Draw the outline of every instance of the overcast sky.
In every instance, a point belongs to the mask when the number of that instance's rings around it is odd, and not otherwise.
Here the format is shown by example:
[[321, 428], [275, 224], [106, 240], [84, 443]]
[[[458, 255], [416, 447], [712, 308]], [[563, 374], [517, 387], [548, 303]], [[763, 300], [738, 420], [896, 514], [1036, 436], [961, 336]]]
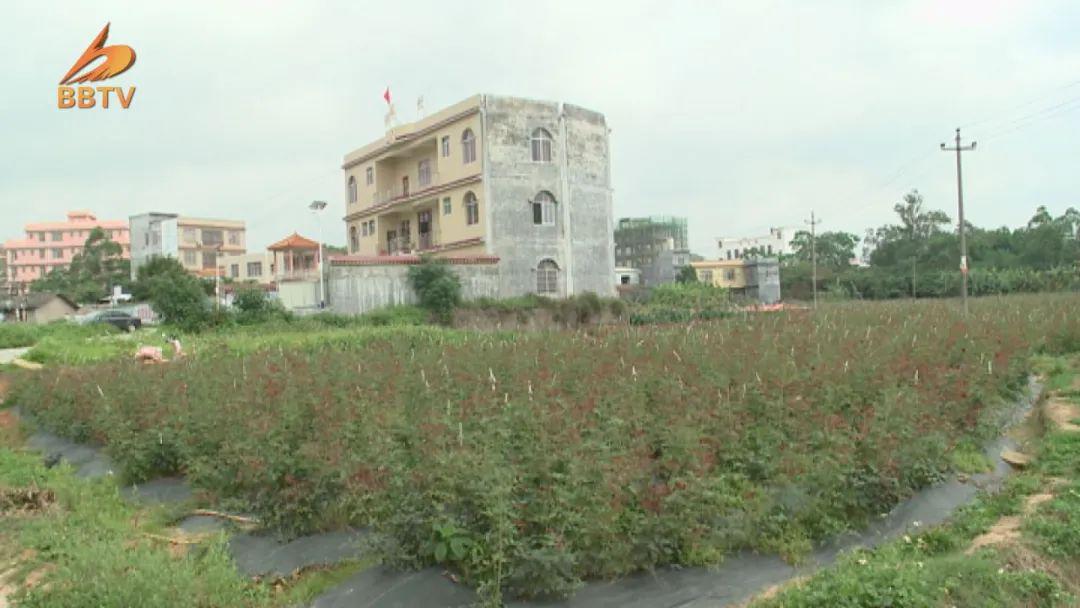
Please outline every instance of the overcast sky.
[[[1080, 4], [1073, 1], [940, 0], [909, 2], [825, 1], [575, 2], [469, 1], [237, 3], [207, 2], [37, 2], [6, 2], [0, 49], [0, 240], [19, 236], [24, 223], [62, 218], [66, 209], [89, 208], [105, 219], [152, 211], [241, 219], [249, 225], [249, 249], [259, 248], [295, 230], [317, 237], [316, 221], [306, 207], [313, 198], [331, 202], [325, 224], [327, 241], [343, 244], [345, 195], [340, 166], [343, 154], [383, 135], [383, 87], [390, 85], [402, 120], [414, 119], [416, 97], [423, 94], [428, 113], [479, 92], [567, 101], [603, 112], [610, 126], [615, 215], [679, 214], [689, 217], [691, 246], [698, 253], [717, 256], [714, 237], [755, 235], [777, 225], [801, 225], [813, 209], [825, 220], [820, 229], [858, 231], [892, 220], [892, 204], [911, 187], [923, 192], [930, 206], [955, 214], [955, 160], [937, 148], [959, 125], [980, 143], [964, 164], [967, 217], [978, 226], [1021, 225], [1041, 203], [1057, 214], [1080, 200]], [[134, 68], [104, 84], [138, 87], [131, 109], [58, 110], [56, 84], [107, 21], [112, 23], [108, 44], [130, 44], [138, 55]]]

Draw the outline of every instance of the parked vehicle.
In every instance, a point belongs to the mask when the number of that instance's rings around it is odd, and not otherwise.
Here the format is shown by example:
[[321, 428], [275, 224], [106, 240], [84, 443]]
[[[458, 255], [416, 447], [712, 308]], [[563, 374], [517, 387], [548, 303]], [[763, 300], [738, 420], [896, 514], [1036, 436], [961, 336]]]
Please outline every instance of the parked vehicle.
[[117, 310], [108, 310], [100, 313], [92, 319], [91, 323], [106, 323], [125, 331], [133, 331], [142, 327], [142, 320], [125, 311]]

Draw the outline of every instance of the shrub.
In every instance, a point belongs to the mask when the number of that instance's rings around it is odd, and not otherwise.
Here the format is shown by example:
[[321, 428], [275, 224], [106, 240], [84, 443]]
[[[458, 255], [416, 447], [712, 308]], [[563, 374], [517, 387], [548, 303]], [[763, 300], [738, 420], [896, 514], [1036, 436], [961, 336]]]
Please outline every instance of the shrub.
[[196, 332], [202, 330], [211, 323], [210, 307], [205, 293], [199, 280], [186, 273], [182, 275], [162, 275], [150, 279], [147, 289], [153, 307], [160, 317], [162, 322], [170, 324], [186, 332]]
[[254, 286], [239, 289], [236, 293], [233, 305], [237, 310], [237, 322], [247, 325], [266, 322], [276, 318], [281, 319], [290, 316], [280, 303], [270, 299], [262, 288]]
[[[178, 364], [143, 368], [127, 360], [76, 368], [53, 367], [17, 378], [15, 398], [41, 425], [62, 433], [101, 440], [124, 472], [137, 477], [182, 468], [195, 486], [249, 508], [265, 520], [296, 532], [344, 524], [371, 525], [388, 560], [418, 566], [442, 563], [478, 586], [489, 600], [503, 593], [533, 596], [568, 593], [587, 578], [605, 578], [669, 564], [705, 565], [741, 549], [778, 552], [795, 560], [818, 539], [865, 522], [950, 470], [955, 452], [980, 443], [1001, 410], [1002, 399], [1016, 389], [1043, 337], [1077, 328], [1076, 296], [975, 300], [966, 319], [954, 301], [824, 305], [817, 315], [745, 315], [675, 327], [630, 327], [594, 335], [555, 333], [478, 335], [434, 328], [378, 328], [273, 334], [261, 326], [224, 331], [219, 345]], [[1046, 536], [1072, 551], [1075, 536], [1047, 528]]]
[[461, 300], [461, 286], [460, 279], [445, 261], [429, 257], [425, 257], [421, 263], [410, 267], [408, 271], [408, 281], [419, 299], [421, 307], [425, 308], [439, 322], [445, 325], [450, 323], [453, 311], [459, 304]]

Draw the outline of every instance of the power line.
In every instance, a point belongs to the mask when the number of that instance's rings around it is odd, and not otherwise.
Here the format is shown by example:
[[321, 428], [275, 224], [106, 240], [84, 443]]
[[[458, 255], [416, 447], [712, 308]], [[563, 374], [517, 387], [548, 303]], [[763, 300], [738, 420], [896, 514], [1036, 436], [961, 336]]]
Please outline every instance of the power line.
[[1042, 122], [1056, 118], [1080, 108], [1080, 98], [1076, 98], [1068, 102], [1068, 107], [1064, 104], [1060, 104], [1054, 108], [1056, 111], [1051, 112], [1039, 118], [1025, 122], [1021, 124], [1014, 124], [1007, 128], [1001, 129], [990, 134], [983, 138], [985, 140], [997, 139], [1004, 136]]
[[[981, 119], [961, 125], [960, 128], [969, 129], [974, 126], [997, 121], [997, 116], [1006, 116], [1020, 110], [1028, 107], [1045, 99], [1046, 95], [1041, 95], [1025, 102], [1011, 107], [1004, 111], [988, 115]], [[1050, 91], [1055, 92], [1066, 90], [1075, 86], [1080, 85], [1080, 80], [1076, 80], [1055, 88]]]

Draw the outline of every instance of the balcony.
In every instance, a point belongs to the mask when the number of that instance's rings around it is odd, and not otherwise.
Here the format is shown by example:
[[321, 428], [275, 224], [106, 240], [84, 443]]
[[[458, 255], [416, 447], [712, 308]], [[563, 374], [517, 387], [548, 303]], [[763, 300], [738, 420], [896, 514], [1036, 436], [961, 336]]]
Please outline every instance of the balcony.
[[304, 268], [287, 270], [275, 273], [274, 278], [277, 281], [294, 281], [315, 280], [319, 279], [318, 268]]
[[414, 198], [424, 196], [426, 192], [443, 185], [438, 172], [431, 172], [426, 175], [421, 174], [414, 184], [410, 178], [407, 188], [404, 182], [397, 182], [390, 188], [376, 192], [372, 202], [373, 206], [383, 205]]
[[420, 234], [418, 239], [412, 239], [404, 237], [396, 237], [388, 240], [386, 244], [386, 249], [380, 250], [380, 255], [407, 255], [419, 253], [436, 249], [438, 245], [437, 239], [432, 231], [428, 233]]

